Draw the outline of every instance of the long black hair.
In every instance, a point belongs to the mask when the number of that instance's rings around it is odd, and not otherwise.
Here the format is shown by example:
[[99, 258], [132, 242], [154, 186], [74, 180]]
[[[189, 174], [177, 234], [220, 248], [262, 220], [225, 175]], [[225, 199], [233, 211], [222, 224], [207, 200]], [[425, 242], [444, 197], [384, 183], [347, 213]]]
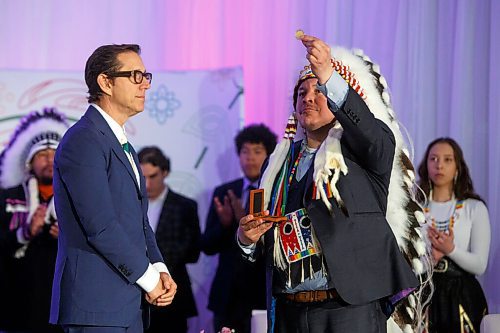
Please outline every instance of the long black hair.
[[470, 198], [479, 200], [485, 203], [485, 201], [475, 192], [469, 170], [464, 158], [462, 149], [454, 139], [447, 137], [442, 137], [436, 139], [429, 144], [422, 160], [418, 168], [419, 180], [419, 185], [427, 197], [429, 195], [433, 181], [430, 180], [427, 165], [428, 156], [433, 146], [439, 143], [445, 143], [451, 145], [453, 152], [458, 174], [452, 190], [458, 200], [464, 200]]

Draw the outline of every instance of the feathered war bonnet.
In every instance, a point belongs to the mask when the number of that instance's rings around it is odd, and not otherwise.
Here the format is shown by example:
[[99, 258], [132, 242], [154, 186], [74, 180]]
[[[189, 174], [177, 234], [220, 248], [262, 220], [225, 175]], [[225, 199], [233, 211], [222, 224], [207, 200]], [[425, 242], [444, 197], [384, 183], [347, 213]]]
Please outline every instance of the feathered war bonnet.
[[[375, 64], [360, 50], [350, 50], [339, 47], [332, 47], [331, 51], [333, 67], [362, 98], [376, 118], [384, 122], [393, 132], [396, 142], [395, 152], [389, 188], [386, 218], [395, 236], [400, 249], [422, 284], [406, 298], [399, 302], [405, 295], [397, 295], [392, 301], [397, 304], [392, 317], [404, 332], [421, 331], [423, 326], [424, 307], [429, 300], [432, 289], [431, 283], [432, 265], [431, 256], [421, 231], [421, 225], [426, 221], [422, 209], [415, 199], [415, 172], [397, 119], [392, 107], [387, 82], [380, 72], [379, 66]], [[333, 196], [341, 208], [343, 204], [335, 185], [340, 175], [349, 173], [344, 161], [340, 145], [340, 139], [342, 135], [342, 128], [338, 120], [316, 152], [313, 177], [314, 185], [313, 198], [321, 199], [330, 210], [332, 208], [328, 198]], [[275, 214], [273, 203], [279, 200], [271, 197], [273, 183], [288, 155], [297, 130], [297, 121], [292, 113], [288, 120], [284, 137], [270, 157], [268, 167], [262, 176], [261, 187], [265, 188], [265, 207], [271, 202], [271, 214]], [[307, 65], [301, 72], [294, 90], [294, 103], [296, 102], [298, 86], [307, 79], [315, 77]]]
[[11, 137], [8, 143], [3, 151], [0, 155], [0, 188], [8, 188], [17, 186], [23, 182], [29, 175], [31, 166], [30, 165], [33, 156], [38, 152], [45, 149], [56, 149], [63, 135], [69, 127], [66, 117], [54, 108], [45, 108], [42, 112], [34, 111], [23, 117]]

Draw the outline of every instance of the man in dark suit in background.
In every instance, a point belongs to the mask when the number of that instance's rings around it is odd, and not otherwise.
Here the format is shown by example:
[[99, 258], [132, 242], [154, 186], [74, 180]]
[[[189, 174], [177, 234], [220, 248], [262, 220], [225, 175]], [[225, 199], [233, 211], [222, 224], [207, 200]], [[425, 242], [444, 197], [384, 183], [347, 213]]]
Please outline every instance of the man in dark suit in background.
[[169, 266], [169, 270], [177, 283], [178, 291], [175, 301], [169, 307], [153, 307], [151, 313], [151, 325], [146, 332], [150, 333], [171, 332], [187, 332], [187, 319], [197, 315], [197, 309], [191, 286], [191, 282], [185, 264], [197, 262], [200, 252], [200, 228], [196, 202], [173, 191], [165, 183], [165, 178], [170, 174], [170, 159], [164, 155], [158, 147], [151, 146], [141, 149], [138, 154], [140, 165], [146, 181], [146, 190], [149, 201], [148, 214], [149, 222], [156, 236], [157, 243], [161, 253]]
[[143, 293], [148, 303], [165, 306], [171, 303], [175, 294], [176, 287], [163, 260], [147, 218], [148, 203], [145, 183], [135, 151], [127, 140], [124, 125], [129, 118], [144, 110], [146, 90], [150, 88], [152, 74], [147, 72], [140, 56], [140, 47], [136, 45], [104, 45], [95, 50], [86, 63], [85, 78], [89, 91], [89, 107], [84, 115], [64, 136], [56, 152], [54, 163], [54, 188], [55, 204], [60, 230], [52, 296], [51, 323], [62, 325], [66, 332], [95, 332], [138, 333], [143, 331], [144, 314], [149, 319], [147, 304], [143, 304]]
[[254, 267], [243, 260], [236, 242], [236, 232], [240, 218], [246, 215], [247, 206], [250, 190], [257, 188], [261, 168], [264, 161], [273, 151], [276, 145], [276, 137], [266, 126], [262, 125], [250, 125], [239, 132], [235, 139], [236, 147], [244, 177], [222, 185], [216, 188], [214, 192], [206, 223], [206, 227], [202, 239], [202, 250], [208, 255], [219, 254], [219, 261], [216, 273], [210, 291], [208, 307], [214, 314], [214, 327], [216, 333], [222, 329], [225, 325], [239, 333], [250, 333], [251, 309], [265, 309], [265, 273], [263, 261]]

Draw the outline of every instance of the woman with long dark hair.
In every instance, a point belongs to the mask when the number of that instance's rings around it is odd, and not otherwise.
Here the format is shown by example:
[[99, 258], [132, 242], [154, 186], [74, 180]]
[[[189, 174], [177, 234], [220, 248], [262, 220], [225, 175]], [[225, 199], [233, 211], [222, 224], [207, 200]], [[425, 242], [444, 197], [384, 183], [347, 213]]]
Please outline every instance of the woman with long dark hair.
[[487, 267], [490, 239], [490, 227], [487, 207], [479, 195], [475, 193], [472, 181], [460, 147], [452, 138], [438, 138], [429, 144], [418, 171], [421, 180], [419, 184], [428, 199], [423, 201], [428, 225], [428, 235], [432, 248], [433, 257], [436, 264], [433, 278], [435, 290], [429, 309], [429, 332], [478, 332], [482, 317], [487, 313], [487, 305], [483, 291], [475, 276], [483, 274]]

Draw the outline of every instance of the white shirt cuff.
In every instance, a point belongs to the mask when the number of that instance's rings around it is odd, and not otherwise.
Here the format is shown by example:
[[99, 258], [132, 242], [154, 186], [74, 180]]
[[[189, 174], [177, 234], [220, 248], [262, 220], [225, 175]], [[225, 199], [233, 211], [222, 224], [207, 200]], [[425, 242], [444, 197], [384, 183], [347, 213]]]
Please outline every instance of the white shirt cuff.
[[160, 274], [156, 268], [151, 264], [149, 264], [147, 269], [146, 272], [135, 282], [147, 293], [151, 292], [156, 286], [158, 282], [160, 279]]
[[236, 236], [236, 239], [238, 244], [243, 251], [246, 255], [253, 255], [254, 251], [255, 252], [256, 245], [257, 244], [253, 243], [249, 245], [245, 245], [240, 242], [238, 236]]
[[170, 275], [169, 271], [166, 265], [162, 262], [156, 262], [158, 263], [154, 263], [153, 266], [159, 273], [164, 272]]

